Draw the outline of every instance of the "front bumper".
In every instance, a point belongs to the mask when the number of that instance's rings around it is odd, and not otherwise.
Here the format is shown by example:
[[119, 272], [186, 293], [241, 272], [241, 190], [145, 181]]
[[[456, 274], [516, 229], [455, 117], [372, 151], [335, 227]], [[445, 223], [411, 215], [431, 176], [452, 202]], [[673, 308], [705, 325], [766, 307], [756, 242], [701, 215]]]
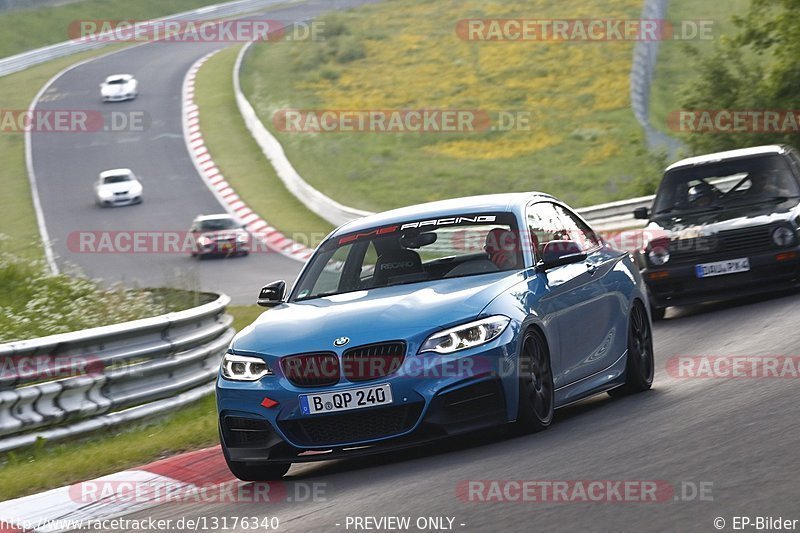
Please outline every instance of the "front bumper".
[[[331, 387], [313, 388], [295, 387], [282, 376], [267, 377], [256, 383], [231, 382], [220, 377], [217, 382], [217, 400], [222, 441], [230, 460], [244, 462], [304, 462], [385, 452], [488, 427], [501, 425], [511, 420], [508, 398], [515, 394], [517, 379], [515, 372], [507, 371], [516, 367], [516, 339], [507, 331], [508, 337], [501, 343], [462, 359], [471, 361], [467, 366], [454, 365], [451, 358], [448, 366], [425, 365], [424, 376], [408, 374], [408, 364], [426, 360], [426, 355], [408, 355], [400, 370], [389, 376], [351, 383], [345, 380]], [[326, 414], [303, 415], [299, 400], [300, 395], [385, 384], [391, 384], [393, 404]], [[280, 403], [277, 407], [267, 408], [260, 406], [265, 396]]]
[[[648, 287], [652, 305], [659, 308], [680, 305], [688, 305], [717, 300], [724, 300], [786, 288], [800, 286], [800, 248], [770, 250], [756, 253], [728, 254], [724, 256], [700, 259], [695, 262], [676, 265], [667, 265], [661, 268], [647, 267], [642, 273]], [[736, 259], [748, 256], [750, 267], [750, 271], [703, 278], [698, 278], [695, 271], [696, 264]]]
[[251, 248], [251, 244], [249, 241], [245, 243], [214, 242], [206, 246], [197, 245], [195, 253], [201, 256], [224, 256], [244, 254], [248, 254]]
[[[278, 430], [267, 420], [253, 418], [253, 413], [242, 413], [225, 410], [220, 416], [219, 422], [224, 446], [231, 461], [244, 462], [309, 462], [375, 454], [414, 446], [475, 430], [500, 425], [506, 422], [506, 405], [503, 387], [498, 378], [486, 378], [438, 396], [426, 407], [423, 401], [405, 406], [379, 407], [336, 414], [324, 415], [288, 422], [277, 421]], [[355, 442], [343, 442], [320, 445], [310, 442], [310, 435], [345, 435], [351, 431]], [[372, 438], [358, 438], [358, 426], [364, 427], [362, 437], [370, 430], [393, 427], [388, 435], [375, 433]], [[282, 435], [288, 435], [292, 440], [286, 439]]]
[[136, 95], [134, 94], [126, 94], [124, 95], [120, 95], [102, 96], [103, 102], [117, 102], [131, 100], [135, 99]]
[[141, 195], [134, 196], [107, 197], [102, 198], [97, 196], [96, 200], [99, 205], [106, 207], [120, 206], [131, 205], [141, 203], [142, 199]]

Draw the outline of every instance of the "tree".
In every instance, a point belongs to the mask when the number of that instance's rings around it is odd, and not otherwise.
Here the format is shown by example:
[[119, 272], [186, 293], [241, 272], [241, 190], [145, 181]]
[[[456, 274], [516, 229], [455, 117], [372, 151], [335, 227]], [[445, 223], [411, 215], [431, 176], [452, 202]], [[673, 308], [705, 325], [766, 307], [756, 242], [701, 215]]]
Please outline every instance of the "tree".
[[[700, 71], [699, 77], [686, 88], [680, 107], [687, 110], [779, 111], [783, 119], [790, 112], [800, 119], [800, 31], [796, 15], [800, 10], [800, 0], [752, 0], [746, 15], [733, 17], [738, 33], [731, 38], [723, 38], [711, 56], [696, 59]], [[791, 120], [785, 123], [781, 119], [781, 131], [769, 131], [734, 133], [689, 133], [685, 140], [695, 152], [707, 152], [763, 144], [779, 143], [800, 144], [800, 127], [793, 129]]]

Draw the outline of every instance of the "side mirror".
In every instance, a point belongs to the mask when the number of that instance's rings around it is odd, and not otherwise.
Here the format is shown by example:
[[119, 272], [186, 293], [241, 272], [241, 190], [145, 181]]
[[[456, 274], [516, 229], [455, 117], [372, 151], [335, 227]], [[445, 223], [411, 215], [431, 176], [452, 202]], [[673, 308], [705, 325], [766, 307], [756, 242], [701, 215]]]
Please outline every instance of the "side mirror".
[[567, 240], [555, 240], [545, 244], [542, 255], [542, 260], [539, 264], [540, 269], [544, 271], [560, 266], [584, 261], [588, 256], [576, 242]]
[[260, 292], [258, 298], [257, 303], [259, 306], [271, 308], [281, 304], [284, 300], [286, 289], [286, 282], [283, 280], [279, 280], [271, 283], [263, 287]]
[[649, 209], [646, 207], [638, 207], [640, 208], [636, 208], [633, 212], [633, 215], [635, 219], [642, 219], [647, 220], [649, 217]]

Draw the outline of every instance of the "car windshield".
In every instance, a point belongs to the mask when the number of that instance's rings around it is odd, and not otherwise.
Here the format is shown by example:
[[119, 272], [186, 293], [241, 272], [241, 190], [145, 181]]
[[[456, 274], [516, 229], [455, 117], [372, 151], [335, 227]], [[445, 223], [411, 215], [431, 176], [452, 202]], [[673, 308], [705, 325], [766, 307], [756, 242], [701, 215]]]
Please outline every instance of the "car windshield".
[[213, 231], [228, 230], [235, 229], [239, 227], [235, 220], [231, 218], [222, 218], [218, 219], [212, 219], [204, 220], [200, 223], [200, 227], [201, 231]]
[[779, 201], [788, 197], [797, 197], [800, 193], [800, 189], [785, 159], [779, 155], [767, 155], [719, 162], [692, 167], [680, 167], [667, 172], [658, 191], [654, 206], [655, 215], [679, 212], [687, 212], [720, 209], [737, 205], [745, 205], [771, 201]]
[[111, 85], [118, 84], [123, 84], [127, 81], [123, 78], [112, 78], [114, 79], [107, 80], [107, 84]]
[[108, 176], [103, 179], [103, 183], [106, 184], [122, 183], [123, 182], [132, 181], [132, 176], [125, 174], [116, 175]]
[[361, 230], [355, 233], [337, 235], [323, 244], [302, 275], [294, 291], [293, 302], [356, 291], [435, 280], [517, 270], [523, 267], [521, 248], [518, 244], [516, 219], [512, 213], [463, 214], [440, 219], [410, 220], [406, 222]]

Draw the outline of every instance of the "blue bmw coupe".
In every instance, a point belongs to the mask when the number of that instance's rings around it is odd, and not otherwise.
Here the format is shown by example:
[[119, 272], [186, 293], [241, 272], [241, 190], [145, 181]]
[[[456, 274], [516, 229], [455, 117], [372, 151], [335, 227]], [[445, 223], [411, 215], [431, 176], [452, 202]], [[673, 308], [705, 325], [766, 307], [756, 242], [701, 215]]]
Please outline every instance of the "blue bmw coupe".
[[610, 248], [581, 217], [554, 197], [537, 193], [519, 193], [455, 199], [404, 208], [369, 216], [341, 226], [321, 243], [288, 293], [282, 280], [263, 287], [257, 303], [271, 309], [235, 337], [221, 364], [216, 389], [222, 450], [232, 473], [242, 480], [270, 480], [284, 475], [292, 463], [340, 458], [382, 452], [493, 426], [508, 425], [517, 433], [537, 432], [550, 426], [556, 409], [598, 393], [627, 394], [650, 389], [654, 370], [650, 315], [643, 281], [629, 254]]

